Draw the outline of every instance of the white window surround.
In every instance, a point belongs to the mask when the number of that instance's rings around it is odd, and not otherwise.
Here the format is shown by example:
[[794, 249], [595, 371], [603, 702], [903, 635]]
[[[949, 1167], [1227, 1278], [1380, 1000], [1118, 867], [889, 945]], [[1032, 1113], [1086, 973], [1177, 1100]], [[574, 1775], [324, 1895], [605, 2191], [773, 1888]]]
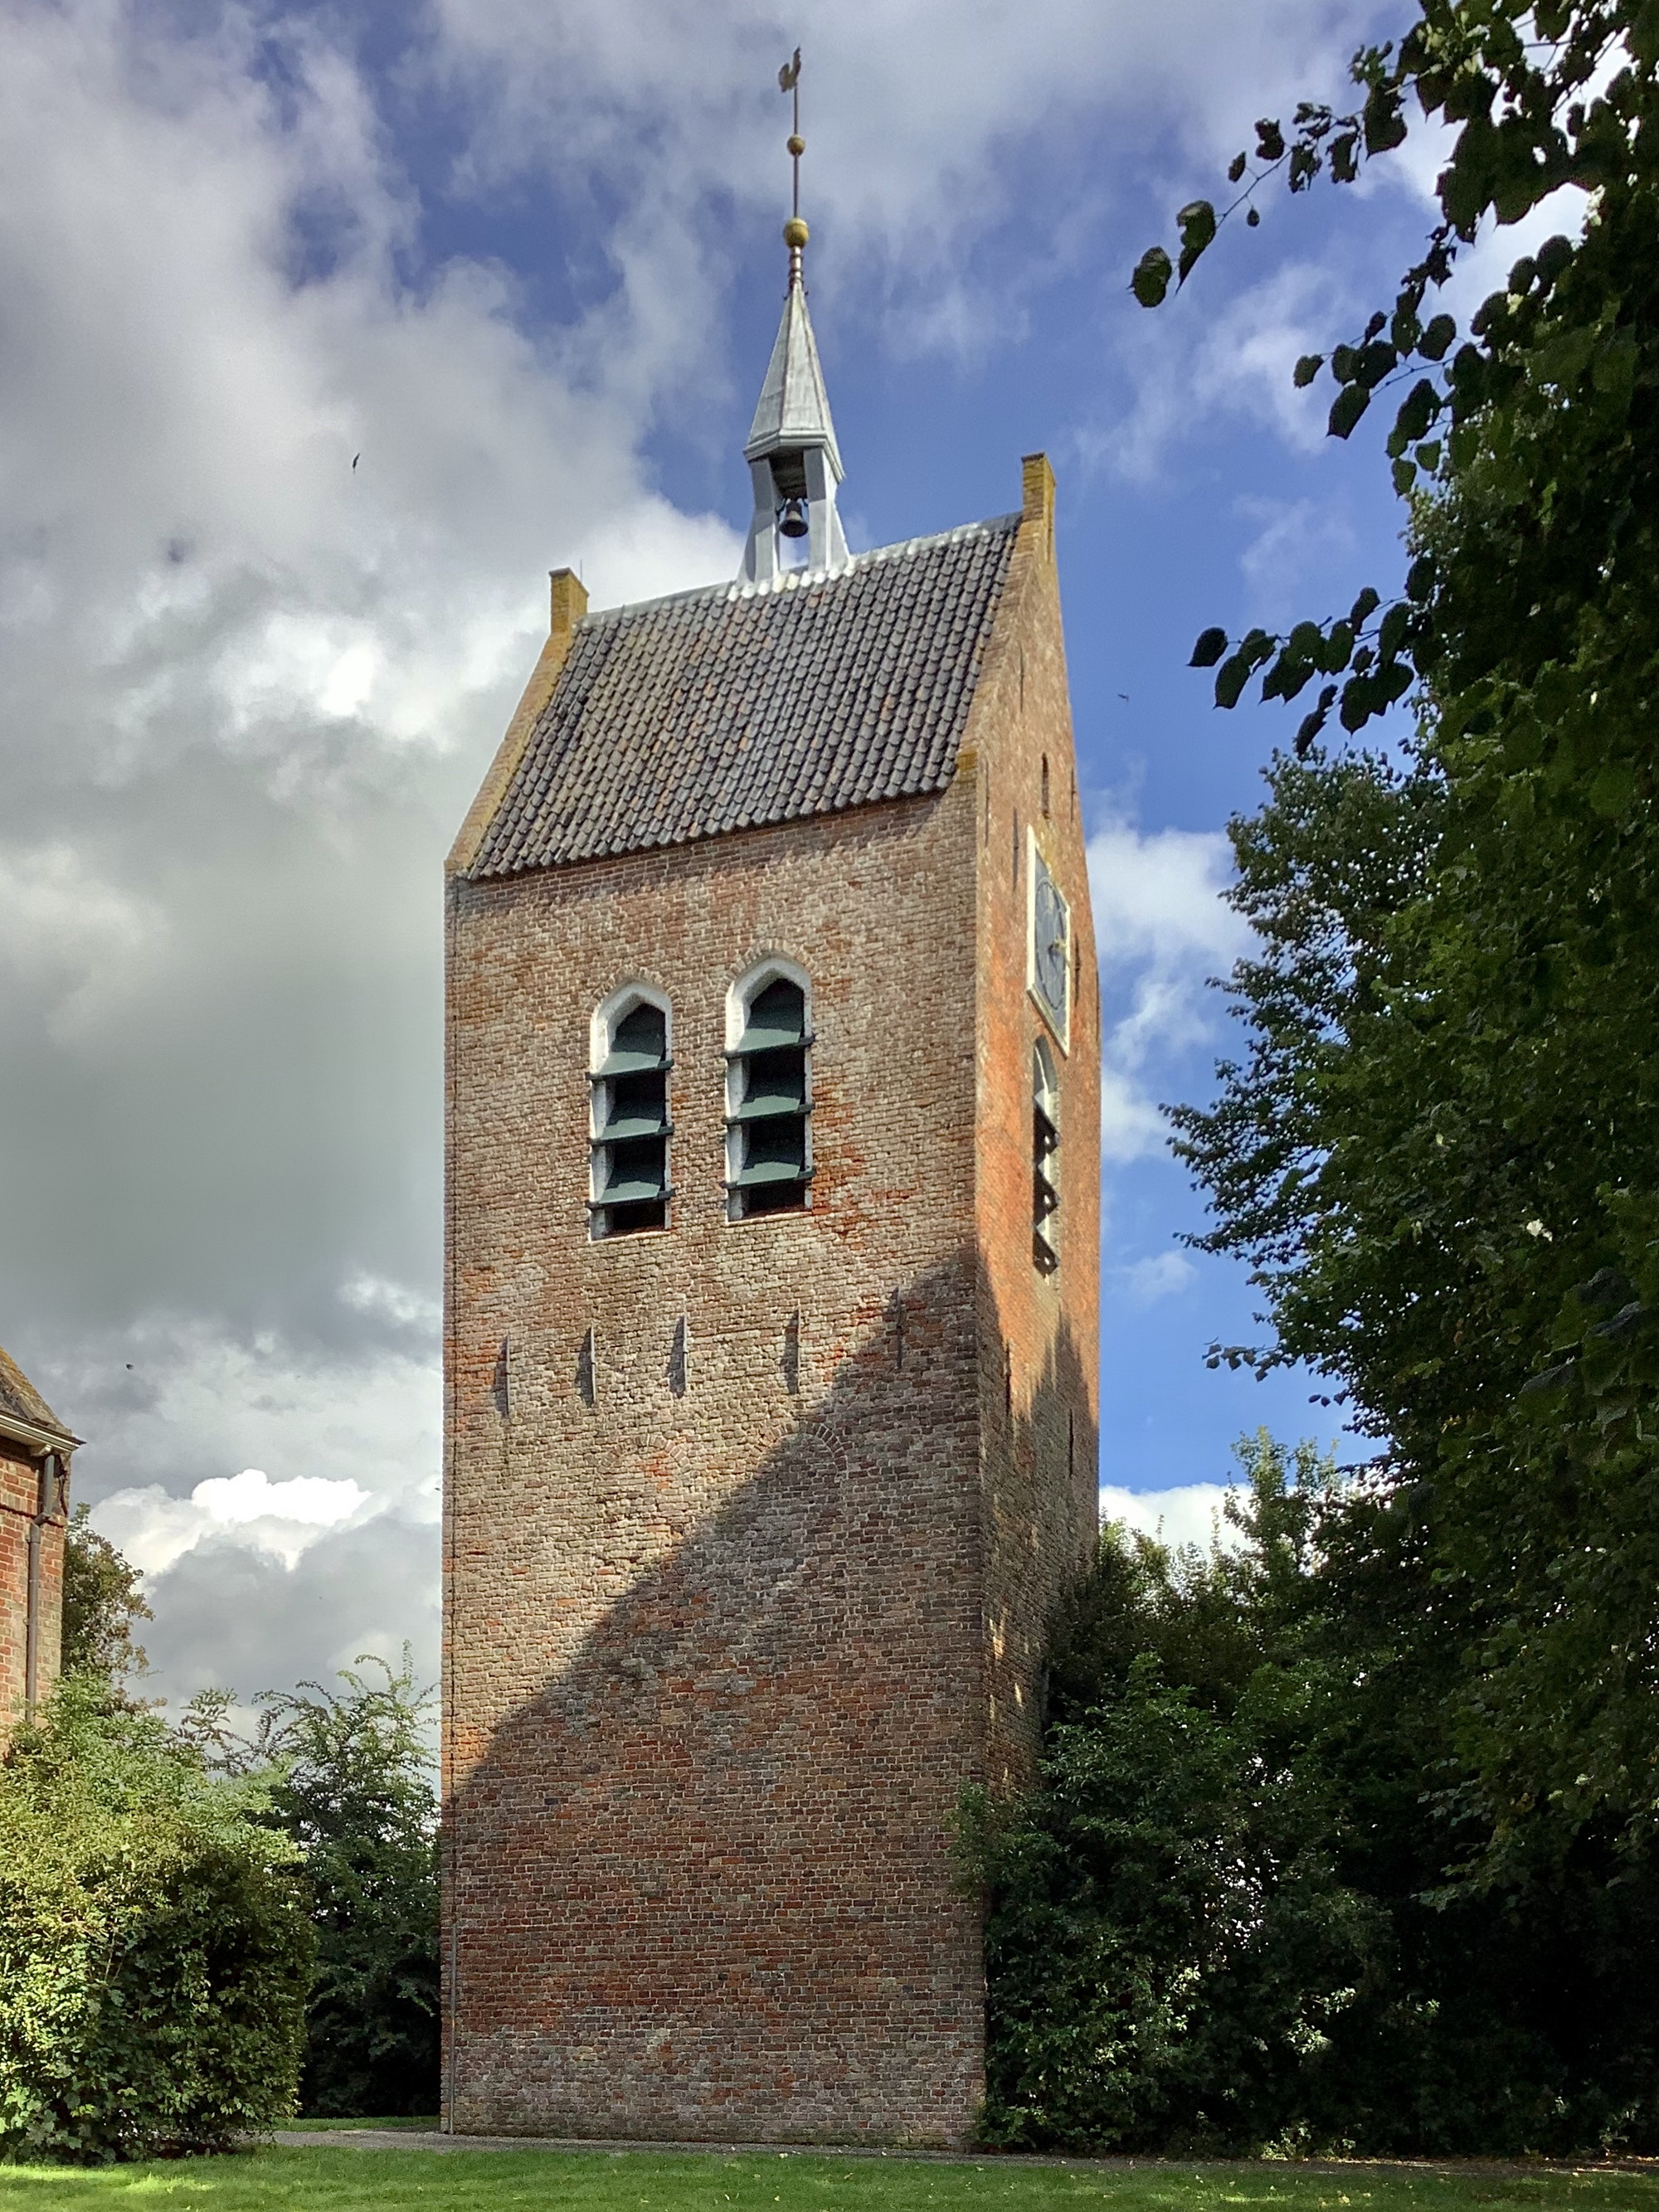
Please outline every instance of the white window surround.
[[662, 990], [642, 980], [634, 980], [619, 986], [596, 1006], [590, 1018], [589, 1072], [597, 1072], [609, 1054], [617, 1026], [638, 1006], [647, 1003], [661, 1012], [665, 1018], [665, 1050], [671, 1060], [673, 1054], [673, 1014], [669, 999]]

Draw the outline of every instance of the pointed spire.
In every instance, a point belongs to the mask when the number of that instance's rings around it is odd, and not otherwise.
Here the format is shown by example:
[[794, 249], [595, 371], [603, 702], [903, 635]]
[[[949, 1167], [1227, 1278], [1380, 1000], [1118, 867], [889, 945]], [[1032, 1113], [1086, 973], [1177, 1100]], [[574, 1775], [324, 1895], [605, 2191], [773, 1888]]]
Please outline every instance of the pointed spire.
[[780, 88], [794, 97], [793, 128], [787, 145], [793, 165], [793, 210], [782, 233], [789, 254], [788, 282], [783, 313], [744, 455], [750, 465], [755, 503], [741, 574], [745, 581], [766, 581], [792, 565], [783, 558], [784, 544], [806, 539], [805, 568], [829, 571], [850, 557], [835, 502], [843, 472], [806, 301], [802, 257], [811, 234], [799, 212], [799, 159], [805, 147], [799, 131], [799, 49], [779, 73]]
[[791, 281], [772, 354], [744, 452], [751, 463], [782, 449], [816, 443], [827, 453], [837, 483], [843, 473], [803, 284]]

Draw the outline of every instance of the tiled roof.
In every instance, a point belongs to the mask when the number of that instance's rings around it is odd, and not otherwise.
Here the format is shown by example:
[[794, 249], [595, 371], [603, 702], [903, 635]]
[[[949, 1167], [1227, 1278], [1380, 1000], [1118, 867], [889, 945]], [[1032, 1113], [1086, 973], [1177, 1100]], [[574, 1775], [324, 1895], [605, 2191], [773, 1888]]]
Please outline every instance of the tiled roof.
[[0, 1347], [0, 1419], [9, 1419], [63, 1437], [67, 1442], [76, 1442], [72, 1432], [59, 1420], [4, 1350]]
[[470, 872], [483, 878], [666, 845], [940, 789], [950, 781], [1020, 519], [1012, 515], [866, 554], [833, 574], [793, 573], [765, 586], [725, 585], [585, 617]]

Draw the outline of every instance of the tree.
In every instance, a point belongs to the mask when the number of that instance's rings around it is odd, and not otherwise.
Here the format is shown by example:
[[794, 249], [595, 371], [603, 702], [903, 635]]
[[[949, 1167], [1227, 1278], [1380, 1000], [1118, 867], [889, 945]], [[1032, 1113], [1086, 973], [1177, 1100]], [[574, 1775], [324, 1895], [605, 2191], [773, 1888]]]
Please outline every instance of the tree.
[[1444, 1784], [1453, 1752], [1448, 1690], [1458, 1674], [1461, 1593], [1438, 1586], [1422, 1526], [1385, 1483], [1346, 1480], [1307, 1446], [1288, 1455], [1261, 1434], [1241, 1449], [1249, 1486], [1229, 1552], [1176, 1553], [1108, 1528], [1095, 1571], [1059, 1621], [1051, 1656], [1051, 1719], [1038, 1787], [1012, 1807], [969, 1796], [962, 1839], [972, 1875], [988, 1889], [988, 2136], [1007, 2147], [1171, 2151], [1350, 2149], [1381, 2154], [1560, 2150], [1659, 2142], [1659, 2036], [1650, 1993], [1659, 1884], [1652, 1852], [1618, 1854], [1583, 1837], [1562, 1861], [1504, 1889], [1445, 1886], [1440, 1869], [1481, 1843], [1481, 1807]]
[[[1452, 1689], [1459, 1787], [1479, 1795], [1481, 1877], [1523, 1879], [1530, 1863], [1611, 1836], [1644, 1852], [1659, 1804], [1659, 1199], [1651, 1133], [1659, 1109], [1659, 839], [1652, 738], [1659, 668], [1659, 7], [1651, 0], [1427, 0], [1402, 40], [1357, 56], [1353, 113], [1304, 106], [1289, 132], [1268, 119], [1234, 167], [1243, 207], [1267, 173], [1348, 182], [1407, 136], [1407, 98], [1455, 132], [1425, 257], [1352, 343], [1299, 364], [1298, 381], [1334, 377], [1331, 433], [1347, 437], [1383, 389], [1402, 393], [1388, 442], [1412, 556], [1402, 597], [1365, 592], [1345, 617], [1235, 641], [1207, 630], [1194, 651], [1230, 708], [1259, 673], [1262, 696], [1291, 699], [1326, 677], [1259, 817], [1234, 825], [1242, 904], [1262, 945], [1231, 987], [1249, 1042], [1211, 1110], [1176, 1114], [1182, 1149], [1216, 1210], [1209, 1247], [1244, 1255], [1266, 1297], [1272, 1342], [1220, 1355], [1322, 1369], [1385, 1453], [1389, 1484], [1425, 1528], [1437, 1589], [1462, 1610], [1467, 1659]], [[1459, 336], [1431, 300], [1484, 221], [1511, 223], [1564, 184], [1584, 193], [1583, 228], [1522, 258]], [[1417, 735], [1404, 769], [1319, 750], [1331, 711], [1354, 733], [1416, 684]], [[1150, 305], [1188, 276], [1224, 218], [1200, 202], [1182, 210], [1179, 270], [1158, 249], [1142, 258], [1134, 289]]]
[[317, 1942], [317, 1970], [310, 1996], [302, 2100], [307, 2112], [337, 2115], [430, 2113], [437, 2107], [439, 2081], [439, 1887], [436, 1803], [428, 1734], [434, 1693], [416, 1689], [407, 1650], [399, 1670], [370, 1656], [342, 1671], [343, 1692], [307, 1682], [292, 1692], [266, 1693], [258, 1755], [273, 1766], [271, 1816], [305, 1856]]
[[142, 1594], [142, 1576], [109, 1540], [91, 1527], [88, 1505], [77, 1506], [66, 1532], [64, 1568], [62, 1666], [64, 1673], [90, 1672], [118, 1685], [130, 1674], [144, 1672], [147, 1655], [133, 1641], [134, 1624], [154, 1617]]

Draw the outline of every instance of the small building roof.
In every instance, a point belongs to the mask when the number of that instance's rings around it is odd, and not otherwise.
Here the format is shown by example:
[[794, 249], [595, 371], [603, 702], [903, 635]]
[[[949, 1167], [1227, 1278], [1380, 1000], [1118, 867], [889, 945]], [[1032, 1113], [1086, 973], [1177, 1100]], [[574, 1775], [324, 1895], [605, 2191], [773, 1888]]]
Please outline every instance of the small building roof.
[[1013, 514], [856, 556], [836, 572], [789, 572], [763, 585], [722, 585], [585, 617], [468, 873], [477, 879], [655, 848], [942, 789], [951, 780], [1021, 518]]
[[72, 1446], [80, 1440], [60, 1421], [9, 1356], [0, 1346], [0, 1434], [28, 1432], [24, 1440], [32, 1442], [35, 1435], [45, 1436]]

